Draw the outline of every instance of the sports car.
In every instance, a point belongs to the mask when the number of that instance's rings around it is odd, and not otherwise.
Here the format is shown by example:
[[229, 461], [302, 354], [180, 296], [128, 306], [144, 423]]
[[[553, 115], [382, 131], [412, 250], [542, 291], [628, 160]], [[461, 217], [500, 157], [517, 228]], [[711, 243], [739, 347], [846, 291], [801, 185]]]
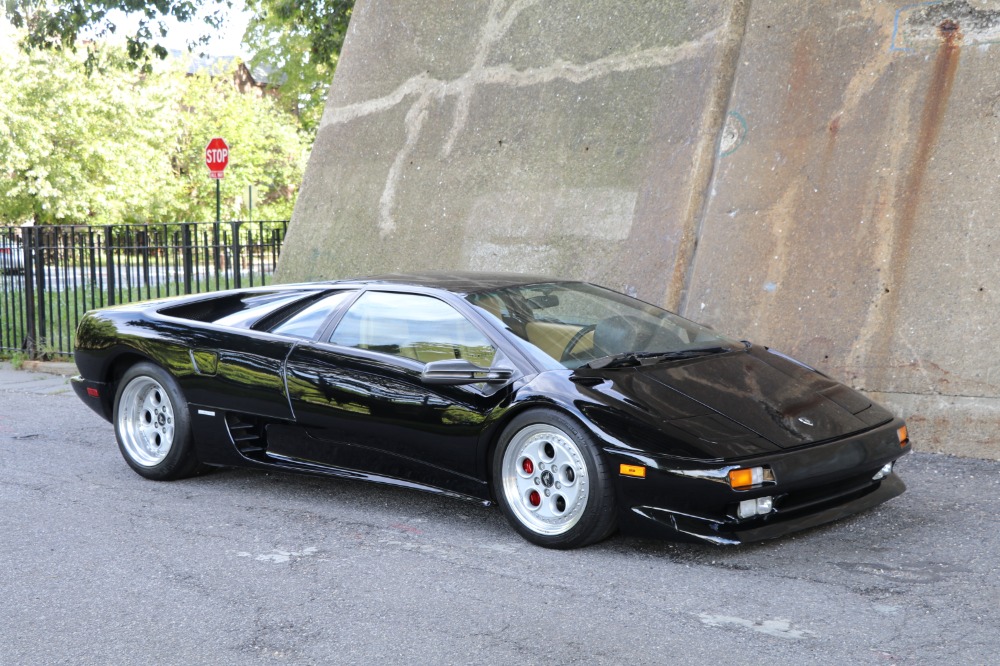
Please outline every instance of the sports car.
[[773, 349], [726, 336], [660, 308], [592, 284], [521, 275], [464, 273], [384, 276], [353, 280], [271, 286], [172, 298], [91, 311], [79, 323], [75, 360], [81, 373], [71, 382], [78, 397], [113, 425], [123, 459], [141, 476], [162, 481], [191, 476], [217, 465], [323, 474], [407, 487], [499, 506], [516, 531], [532, 543], [553, 548], [581, 548], [615, 532], [731, 545], [779, 536], [865, 510], [902, 493], [905, 488], [892, 466], [911, 447], [904, 422], [862, 394]]

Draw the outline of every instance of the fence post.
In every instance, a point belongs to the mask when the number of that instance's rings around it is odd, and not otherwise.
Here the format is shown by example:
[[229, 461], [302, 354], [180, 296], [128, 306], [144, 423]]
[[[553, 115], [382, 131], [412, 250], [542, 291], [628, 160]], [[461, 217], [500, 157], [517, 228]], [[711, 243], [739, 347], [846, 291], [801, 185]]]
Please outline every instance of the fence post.
[[182, 223], [182, 252], [183, 270], [184, 292], [186, 296], [192, 293], [192, 286], [193, 264], [192, 249], [191, 223]]
[[47, 246], [45, 239], [45, 227], [34, 228], [37, 234], [35, 256], [35, 289], [37, 325], [36, 335], [34, 339], [34, 352], [31, 358], [37, 358], [39, 350], [39, 344], [45, 342], [48, 336], [48, 323], [46, 315], [46, 304], [47, 300], [45, 266]]
[[150, 277], [149, 231], [148, 227], [142, 230], [136, 232], [136, 238], [137, 254], [138, 252], [137, 262], [141, 259], [142, 282], [138, 286], [138, 291], [141, 299], [142, 289], [144, 285], [146, 289], [146, 298], [151, 298], [150, 289], [151, 282]]
[[216, 279], [216, 287], [218, 288], [219, 275], [221, 268], [221, 249], [220, 222], [216, 221], [212, 226], [213, 260]]
[[25, 313], [26, 335], [22, 346], [29, 359], [35, 359], [35, 341], [37, 337], [35, 310], [35, 304], [34, 275], [35, 271], [34, 258], [36, 241], [35, 237], [36, 227], [25, 227], [23, 231], [23, 244], [25, 279]]
[[233, 221], [232, 226], [233, 234], [231, 243], [234, 281], [234, 288], [241, 288], [241, 257], [240, 259], [241, 245], [239, 235], [241, 225], [241, 221]]
[[109, 224], [104, 227], [105, 245], [105, 270], [107, 274], [107, 305], [112, 306], [116, 304], [115, 291], [116, 286], [114, 266], [115, 262], [113, 248], [112, 228]]

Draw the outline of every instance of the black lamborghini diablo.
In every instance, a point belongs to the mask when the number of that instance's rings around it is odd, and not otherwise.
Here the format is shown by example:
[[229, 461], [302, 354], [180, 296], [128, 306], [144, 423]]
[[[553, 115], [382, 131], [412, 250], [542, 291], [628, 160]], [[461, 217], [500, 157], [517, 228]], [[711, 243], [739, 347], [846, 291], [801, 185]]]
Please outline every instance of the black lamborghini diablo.
[[905, 423], [862, 394], [775, 350], [730, 338], [657, 307], [591, 284], [517, 275], [455, 274], [451, 275], [393, 275], [359, 280], [274, 286], [171, 298], [89, 312], [79, 326], [75, 359], [80, 371], [72, 386], [84, 402], [113, 424], [124, 460], [145, 478], [167, 480], [190, 476], [210, 466], [238, 466], [324, 474], [405, 486], [499, 505], [514, 528], [527, 539], [545, 547], [570, 548], [596, 543], [618, 529], [633, 534], [732, 544], [779, 536], [870, 508], [905, 491], [892, 465], [910, 449]]

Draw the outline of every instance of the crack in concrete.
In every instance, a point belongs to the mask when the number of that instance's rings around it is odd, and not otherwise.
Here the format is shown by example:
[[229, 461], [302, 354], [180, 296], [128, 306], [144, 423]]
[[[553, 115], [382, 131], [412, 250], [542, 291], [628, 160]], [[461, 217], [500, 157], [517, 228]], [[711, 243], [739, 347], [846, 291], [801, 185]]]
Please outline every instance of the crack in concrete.
[[[508, 9], [502, 18], [498, 21], [497, 16], [504, 4], [503, 0], [493, 0], [470, 70], [462, 78], [474, 73], [482, 72], [491, 49], [508, 31], [521, 12], [531, 6], [537, 4], [540, 0], [516, 0]], [[441, 151], [442, 158], [450, 155], [455, 141], [465, 126], [469, 113], [474, 86], [462, 86], [457, 96], [454, 119]]]
[[656, 47], [628, 53], [615, 54], [583, 64], [577, 64], [558, 59], [546, 66], [518, 70], [508, 63], [491, 66], [485, 66], [491, 48], [506, 33], [522, 11], [536, 4], [541, 0], [517, 0], [498, 18], [504, 6], [503, 0], [496, 0], [491, 7], [470, 69], [454, 80], [444, 81], [422, 73], [408, 79], [387, 95], [327, 110], [320, 123], [320, 132], [327, 126], [347, 123], [357, 119], [388, 111], [403, 103], [410, 97], [417, 96], [404, 118], [406, 138], [389, 171], [379, 202], [379, 235], [384, 239], [396, 229], [394, 213], [398, 186], [403, 177], [403, 170], [421, 136], [432, 100], [455, 96], [456, 104], [454, 119], [442, 145], [440, 157], [450, 156], [456, 140], [466, 128], [472, 97], [478, 88], [485, 85], [504, 85], [515, 88], [535, 86], [562, 80], [577, 84], [615, 74], [666, 67], [694, 58], [706, 47], [714, 45], [719, 29], [708, 31], [697, 39], [673, 46]]
[[402, 171], [414, 148], [419, 138], [428, 114], [429, 95], [423, 94], [413, 105], [407, 113], [404, 122], [406, 133], [406, 140], [403, 147], [397, 154], [389, 170], [386, 182], [379, 203], [379, 220], [378, 224], [380, 237], [384, 239], [395, 230], [395, 221], [392, 214], [395, 206], [397, 186], [402, 178]]
[[343, 124], [359, 118], [387, 111], [397, 106], [411, 95], [447, 97], [457, 96], [470, 89], [483, 85], [507, 85], [517, 88], [546, 84], [562, 79], [572, 83], [582, 83], [609, 75], [670, 66], [693, 58], [705, 47], [713, 44], [718, 34], [717, 29], [706, 33], [698, 39], [674, 46], [656, 47], [628, 53], [611, 55], [588, 63], [576, 64], [559, 59], [544, 67], [517, 70], [508, 63], [472, 70], [451, 81], [443, 81], [422, 73], [408, 79], [387, 95], [327, 110], [322, 119], [320, 129], [332, 124]]
[[724, 25], [710, 34], [719, 33], [720, 50], [716, 70], [725, 74], [716, 77], [709, 100], [702, 114], [689, 180], [685, 187], [687, 195], [682, 215], [682, 230], [673, 271], [662, 304], [676, 312], [687, 312], [689, 304], [688, 300], [697, 259], [697, 246], [703, 233], [709, 196], [716, 173], [722, 137], [725, 127], [725, 118], [730, 106], [735, 88], [736, 73], [750, 11], [750, 0], [738, 0], [733, 3]]

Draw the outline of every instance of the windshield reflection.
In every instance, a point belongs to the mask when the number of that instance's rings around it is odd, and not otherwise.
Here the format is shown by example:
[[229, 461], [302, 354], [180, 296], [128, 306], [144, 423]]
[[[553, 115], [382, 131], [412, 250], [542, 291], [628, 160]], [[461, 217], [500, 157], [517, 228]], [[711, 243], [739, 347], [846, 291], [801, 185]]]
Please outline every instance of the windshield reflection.
[[524, 341], [535, 357], [546, 359], [548, 367], [576, 368], [600, 359], [625, 355], [661, 355], [665, 358], [682, 358], [692, 356], [684, 353], [699, 350], [713, 353], [743, 348], [739, 342], [663, 309], [595, 285], [559, 282], [512, 287], [467, 295], [467, 299], [484, 313], [498, 320], [513, 334]]

